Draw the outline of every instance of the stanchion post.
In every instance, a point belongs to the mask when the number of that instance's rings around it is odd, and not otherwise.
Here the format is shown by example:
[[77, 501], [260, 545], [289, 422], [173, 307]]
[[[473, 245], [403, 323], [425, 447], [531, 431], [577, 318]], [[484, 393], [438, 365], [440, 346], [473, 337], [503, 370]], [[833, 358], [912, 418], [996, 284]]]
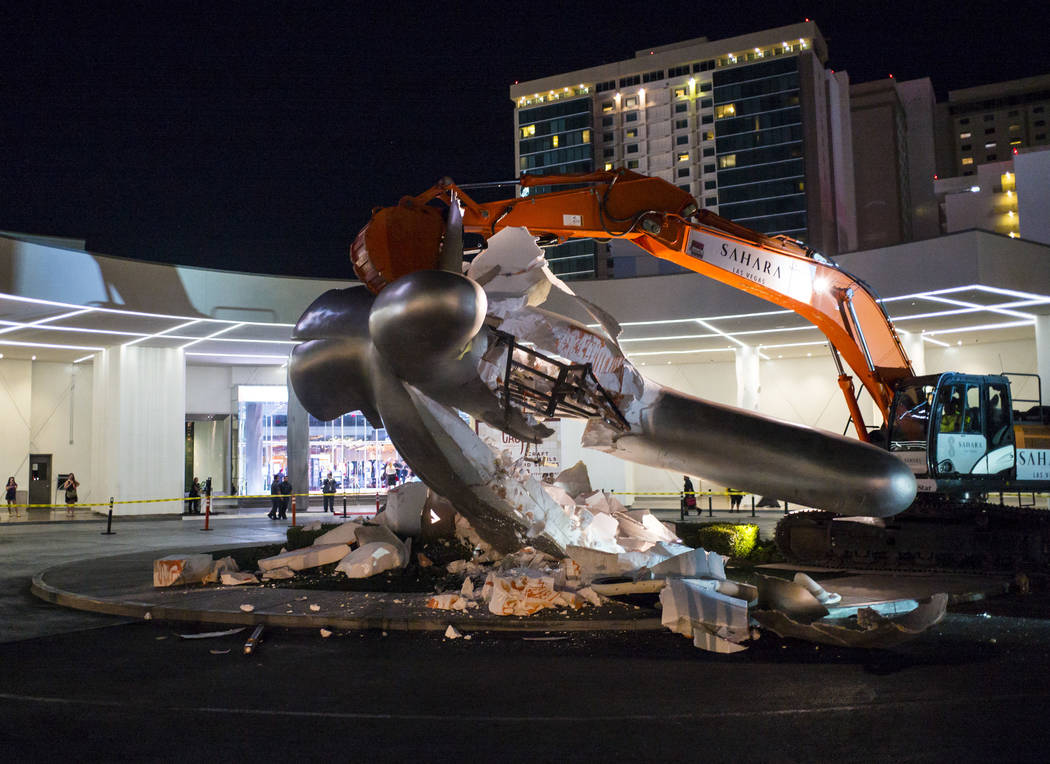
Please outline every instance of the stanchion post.
[[294, 494], [291, 498], [291, 506], [292, 516], [291, 523], [294, 527], [296, 524], [296, 497]]
[[786, 515], [789, 513], [788, 508], [788, 503], [786, 500], [784, 503], [784, 514]]
[[378, 488], [377, 487], [376, 498], [376, 515], [378, 515], [380, 511], [380, 496]]
[[107, 523], [107, 530], [103, 532], [99, 535], [113, 535], [116, 533], [111, 530], [113, 511], [114, 498], [110, 496], [109, 505]]
[[343, 500], [343, 518], [346, 519], [347, 517], [347, 497], [345, 492], [344, 491]]
[[755, 497], [753, 493], [751, 496], [751, 515], [754, 519], [755, 515]]
[[708, 494], [709, 517], [713, 517], [713, 499], [711, 494]]
[[199, 530], [203, 531], [208, 531], [212, 530], [210, 527], [210, 518], [211, 496], [209, 493], [206, 497], [205, 506], [205, 522], [204, 527]]

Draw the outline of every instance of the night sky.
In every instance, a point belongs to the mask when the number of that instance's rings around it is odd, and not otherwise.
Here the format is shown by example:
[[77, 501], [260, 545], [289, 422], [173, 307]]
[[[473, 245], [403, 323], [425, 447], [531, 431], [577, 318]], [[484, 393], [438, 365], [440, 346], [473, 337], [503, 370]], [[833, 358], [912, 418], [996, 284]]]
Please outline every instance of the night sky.
[[627, 2], [507, 3], [213, 2], [59, 3], [7, 1], [0, 8], [0, 229], [83, 238], [98, 253], [238, 270], [313, 276], [349, 277], [348, 245], [373, 208], [422, 191], [444, 174], [464, 183], [509, 179], [515, 175], [510, 84], [633, 57], [634, 51], [700, 36], [715, 40], [813, 18], [828, 41], [830, 68], [848, 71], [852, 82], [930, 76], [941, 100], [948, 90], [1050, 72], [1048, 12], [1043, 3], [845, 2]]

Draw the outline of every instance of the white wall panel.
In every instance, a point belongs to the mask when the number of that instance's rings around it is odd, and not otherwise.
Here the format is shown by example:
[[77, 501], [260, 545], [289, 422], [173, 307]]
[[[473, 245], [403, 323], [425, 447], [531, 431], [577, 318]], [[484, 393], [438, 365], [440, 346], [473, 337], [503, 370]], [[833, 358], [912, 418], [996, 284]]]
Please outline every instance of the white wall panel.
[[21, 492], [28, 490], [29, 478], [28, 460], [31, 422], [31, 397], [32, 361], [0, 359], [0, 426], [4, 435], [0, 440], [0, 478], [5, 484], [8, 476], [14, 476]]
[[[91, 495], [99, 501], [113, 495], [118, 500], [179, 498], [183, 495], [185, 398], [185, 366], [182, 351], [137, 347], [122, 347], [100, 352], [96, 357], [93, 404], [93, 439], [98, 445], [93, 451]], [[161, 514], [181, 511], [181, 505], [170, 503], [132, 504], [117, 505], [114, 514]]]

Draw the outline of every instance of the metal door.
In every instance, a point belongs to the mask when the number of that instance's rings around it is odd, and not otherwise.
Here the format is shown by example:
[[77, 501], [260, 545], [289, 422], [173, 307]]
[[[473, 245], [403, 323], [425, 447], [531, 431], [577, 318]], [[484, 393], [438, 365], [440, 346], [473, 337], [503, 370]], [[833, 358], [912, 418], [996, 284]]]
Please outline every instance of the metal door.
[[51, 480], [52, 454], [31, 454], [29, 458], [30, 464], [30, 478], [28, 496], [30, 504], [52, 504]]

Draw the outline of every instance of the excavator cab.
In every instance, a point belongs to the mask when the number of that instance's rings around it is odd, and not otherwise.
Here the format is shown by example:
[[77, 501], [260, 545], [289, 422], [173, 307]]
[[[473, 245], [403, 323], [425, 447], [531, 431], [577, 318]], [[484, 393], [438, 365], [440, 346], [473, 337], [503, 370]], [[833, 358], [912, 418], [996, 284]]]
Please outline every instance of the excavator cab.
[[1010, 478], [1014, 470], [1016, 457], [1009, 381], [1004, 376], [946, 373], [905, 379], [897, 387], [892, 406], [887, 442], [890, 450], [909, 465], [917, 476], [945, 482], [947, 487], [966, 476], [966, 482], [972, 485], [975, 477]]

